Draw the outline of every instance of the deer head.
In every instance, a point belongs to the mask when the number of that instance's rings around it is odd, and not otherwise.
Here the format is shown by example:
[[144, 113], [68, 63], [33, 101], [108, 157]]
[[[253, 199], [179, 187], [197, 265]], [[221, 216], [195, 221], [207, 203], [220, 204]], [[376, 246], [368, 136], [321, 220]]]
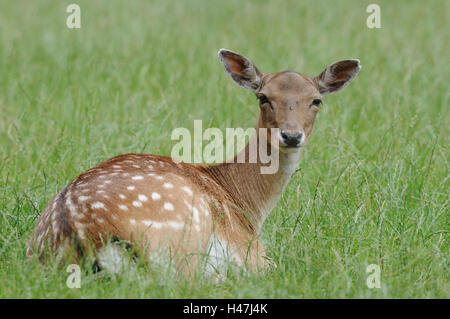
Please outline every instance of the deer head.
[[311, 77], [292, 71], [286, 71], [270, 74], [263, 74], [248, 58], [226, 49], [221, 49], [218, 53], [220, 60], [229, 76], [240, 86], [252, 90], [259, 101], [260, 109], [260, 114], [257, 128], [278, 128], [279, 139], [279, 148], [281, 152], [288, 153], [296, 152], [307, 143], [311, 135], [315, 119], [322, 103], [322, 95], [336, 93], [349, 84], [361, 68], [360, 61], [356, 59], [344, 60], [333, 63], [316, 77]]

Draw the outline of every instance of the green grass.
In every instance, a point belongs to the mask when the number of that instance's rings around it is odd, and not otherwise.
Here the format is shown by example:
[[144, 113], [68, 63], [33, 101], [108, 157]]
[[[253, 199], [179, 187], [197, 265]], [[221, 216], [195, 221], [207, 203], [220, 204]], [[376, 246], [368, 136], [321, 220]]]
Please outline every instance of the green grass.
[[[66, 28], [66, 6], [74, 1], [23, 1], [0, 1], [0, 298], [86, 297], [187, 298], [193, 297], [242, 298], [382, 298], [449, 298], [449, 91], [450, 75], [448, 71], [450, 6], [448, 1], [375, 1], [381, 5], [382, 29], [368, 29], [366, 7], [371, 1], [108, 1], [75, 1], [81, 6], [82, 28], [74, 31]], [[54, 194], [83, 171], [110, 157], [123, 153], [138, 152], [169, 155], [173, 144], [169, 136], [175, 127], [193, 128], [193, 119], [204, 119], [204, 127], [252, 127], [259, 111], [252, 92], [237, 88], [223, 71], [215, 53], [222, 47], [237, 51], [251, 58], [262, 71], [268, 73], [292, 69], [311, 76], [316, 75], [328, 64], [339, 59], [359, 58], [364, 68], [351, 85], [338, 94], [326, 97], [317, 119], [314, 134], [281, 200], [264, 225], [262, 234], [269, 254], [279, 267], [266, 275], [232, 273], [223, 283], [176, 280], [140, 265], [135, 273], [110, 278], [83, 272], [81, 289], [68, 289], [65, 283], [68, 274], [53, 261], [46, 265], [25, 258], [25, 245], [38, 215]], [[382, 267], [381, 290], [366, 287], [367, 264], [378, 264]]]

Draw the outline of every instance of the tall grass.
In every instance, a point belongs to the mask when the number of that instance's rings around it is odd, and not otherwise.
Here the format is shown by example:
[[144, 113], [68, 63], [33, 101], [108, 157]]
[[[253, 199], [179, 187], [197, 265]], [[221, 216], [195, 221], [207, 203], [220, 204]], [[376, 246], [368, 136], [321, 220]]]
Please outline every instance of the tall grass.
[[[66, 1], [22, 1], [0, 1], [0, 297], [137, 297], [156, 298], [187, 297], [288, 297], [336, 298], [341, 297], [449, 298], [449, 90], [450, 76], [448, 71], [449, 41], [449, 1], [376, 1], [381, 6], [382, 29], [367, 29], [366, 24], [368, 1], [99, 1], [79, 0], [83, 28], [73, 31], [66, 27]], [[331, 62], [347, 58], [359, 58], [364, 68], [351, 85], [338, 94], [324, 98], [313, 136], [283, 197], [264, 225], [262, 235], [270, 255], [278, 265], [278, 269], [264, 275], [232, 273], [224, 282], [175, 280], [141, 264], [134, 273], [115, 277], [103, 277], [84, 269], [81, 289], [70, 289], [65, 285], [68, 274], [53, 261], [44, 265], [35, 260], [25, 260], [25, 245], [37, 217], [53, 195], [81, 172], [114, 155], [131, 152], [171, 155], [170, 132], [177, 127], [192, 128], [194, 119], [203, 119], [209, 127], [253, 127], [259, 109], [252, 93], [239, 88], [225, 75], [216, 57], [217, 50], [223, 47], [237, 51], [251, 58], [263, 72], [270, 73], [290, 69], [312, 76], [318, 74]], [[381, 265], [381, 289], [368, 289], [366, 267], [370, 264]]]

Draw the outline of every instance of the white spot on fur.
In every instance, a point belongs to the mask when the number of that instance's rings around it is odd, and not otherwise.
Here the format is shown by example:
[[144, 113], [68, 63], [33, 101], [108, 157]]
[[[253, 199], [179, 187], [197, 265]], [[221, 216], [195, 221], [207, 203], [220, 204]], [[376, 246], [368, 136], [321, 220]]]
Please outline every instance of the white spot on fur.
[[90, 197], [88, 196], [81, 196], [77, 198], [79, 199], [77, 200], [81, 201], [85, 201]]
[[122, 194], [119, 194], [119, 197], [122, 199], [126, 199], [126, 196]]
[[152, 194], [152, 199], [155, 200], [159, 200], [161, 197], [162, 196], [158, 193], [154, 192]]
[[96, 209], [104, 208], [104, 203], [100, 202], [95, 202], [91, 204], [91, 208]]
[[144, 194], [140, 194], [139, 193], [138, 198], [141, 202], [144, 202], [148, 200], [147, 196], [143, 195]]
[[164, 188], [169, 189], [173, 188], [173, 184], [171, 183], [167, 183], [169, 182], [163, 184], [163, 186]]
[[130, 190], [135, 190], [135, 186], [128, 186], [127, 189]]
[[85, 237], [86, 239], [85, 234], [83, 229], [78, 229], [77, 233], [78, 235], [81, 239], [85, 239]]
[[147, 220], [142, 221], [142, 223], [146, 226], [151, 227], [156, 229], [160, 229], [163, 227], [169, 227], [174, 229], [177, 230], [183, 229], [184, 225], [184, 223], [174, 221], [162, 222], [158, 222]]
[[119, 209], [124, 210], [124, 211], [128, 210], [128, 207], [125, 205], [119, 205]]
[[185, 200], [184, 203], [188, 206], [189, 210], [193, 213], [194, 219], [195, 222], [198, 223], [200, 222], [199, 213], [198, 209], [190, 204]]
[[133, 206], [138, 207], [142, 207], [142, 203], [139, 201], [133, 201]]
[[144, 178], [144, 177], [139, 175], [137, 176], [133, 176], [132, 179], [135, 180], [143, 180]]
[[193, 209], [194, 221], [198, 223], [200, 222], [199, 216], [199, 212], [197, 208], [195, 207], [193, 207]]
[[84, 216], [83, 214], [79, 214], [75, 209], [75, 211], [71, 211], [70, 214], [72, 217], [79, 219], [83, 218]]
[[172, 203], [167, 202], [163, 204], [165, 205], [163, 206], [165, 210], [172, 211], [174, 210], [174, 207]]
[[183, 186], [182, 189], [189, 195], [193, 195], [193, 194], [192, 190], [188, 187], [187, 186]]

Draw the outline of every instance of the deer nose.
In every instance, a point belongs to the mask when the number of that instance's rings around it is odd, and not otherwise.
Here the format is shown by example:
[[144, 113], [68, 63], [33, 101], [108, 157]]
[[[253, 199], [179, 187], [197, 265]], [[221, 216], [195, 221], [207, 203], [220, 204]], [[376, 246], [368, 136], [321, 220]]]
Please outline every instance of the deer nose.
[[300, 145], [298, 144], [301, 144], [303, 137], [303, 133], [301, 132], [290, 133], [285, 131], [281, 131], [280, 135], [283, 143], [290, 147], [296, 147]]

